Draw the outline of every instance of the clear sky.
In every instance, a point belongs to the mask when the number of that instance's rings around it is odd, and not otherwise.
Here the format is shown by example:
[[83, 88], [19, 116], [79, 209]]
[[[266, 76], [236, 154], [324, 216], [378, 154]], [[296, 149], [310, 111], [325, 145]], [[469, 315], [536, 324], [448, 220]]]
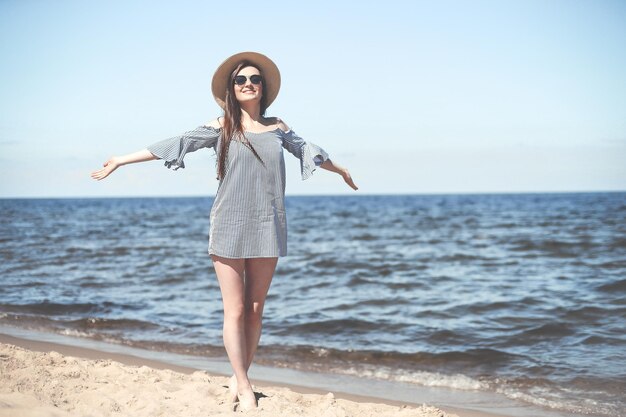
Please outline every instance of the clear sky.
[[[150, 144], [205, 124], [222, 113], [210, 93], [210, 81], [215, 68], [230, 54], [247, 50], [262, 52], [274, 60], [282, 71], [282, 92], [266, 114], [283, 118], [300, 136], [323, 147], [339, 163], [349, 168], [362, 193], [438, 193], [626, 190], [626, 2], [597, 0], [487, 1], [317, 1], [313, 2], [239, 1], [66, 1], [0, 0], [0, 197], [161, 196], [212, 196], [217, 188], [214, 151], [203, 149], [186, 157], [187, 168], [170, 172], [160, 160], [125, 166], [100, 183], [89, 177], [108, 157], [137, 151]], [[354, 194], [337, 175], [321, 170], [305, 181], [300, 181], [298, 161], [286, 152], [288, 175], [287, 194]]]

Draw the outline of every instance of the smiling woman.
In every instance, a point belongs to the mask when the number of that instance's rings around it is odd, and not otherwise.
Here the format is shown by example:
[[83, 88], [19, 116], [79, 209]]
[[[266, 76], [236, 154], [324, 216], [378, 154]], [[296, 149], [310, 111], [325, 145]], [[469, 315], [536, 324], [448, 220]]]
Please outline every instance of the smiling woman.
[[224, 307], [224, 344], [234, 372], [229, 383], [233, 402], [238, 400], [241, 409], [251, 409], [257, 407], [257, 401], [247, 374], [257, 348], [261, 333], [263, 308], [279, 257], [287, 255], [287, 230], [284, 200], [285, 192], [285, 167], [283, 148], [300, 160], [302, 179], [306, 179], [319, 167], [339, 174], [350, 187], [357, 190], [348, 170], [333, 162], [322, 148], [301, 138], [278, 117], [265, 117], [265, 111], [277, 97], [280, 86], [280, 73], [276, 65], [264, 55], [253, 52], [243, 52], [230, 57], [220, 65], [213, 76], [212, 89], [215, 100], [224, 110], [225, 115], [182, 135], [152, 144], [144, 150], [123, 156], [114, 156], [104, 163], [104, 168], [90, 174], [94, 179], [102, 180], [120, 166], [136, 162], [158, 159], [164, 160], [166, 167], [176, 170], [184, 167], [184, 158], [187, 153], [203, 148], [215, 148], [218, 154], [217, 175], [219, 186], [211, 211], [208, 252], [211, 256], [221, 290]]
[[[242, 113], [241, 107], [257, 102], [260, 108], [260, 115], [264, 116], [266, 109], [276, 96], [272, 88], [278, 89], [280, 82], [280, 76], [278, 70], [269, 75], [271, 66], [267, 68], [268, 80], [272, 80], [269, 85], [266, 96], [263, 92], [263, 78], [259, 69], [251, 61], [241, 61], [227, 78], [231, 80], [226, 87], [224, 101], [225, 113], [224, 136], [225, 140], [221, 143], [218, 162], [218, 179], [223, 178], [225, 174], [226, 157], [235, 131], [257, 158], [262, 161], [254, 148], [243, 133], [243, 128], [241, 123]], [[213, 85], [214, 95], [219, 97], [225, 86], [220, 85]], [[221, 80], [226, 77], [213, 78]], [[213, 122], [214, 127], [222, 127], [217, 125]], [[256, 83], [252, 82], [253, 76]]]

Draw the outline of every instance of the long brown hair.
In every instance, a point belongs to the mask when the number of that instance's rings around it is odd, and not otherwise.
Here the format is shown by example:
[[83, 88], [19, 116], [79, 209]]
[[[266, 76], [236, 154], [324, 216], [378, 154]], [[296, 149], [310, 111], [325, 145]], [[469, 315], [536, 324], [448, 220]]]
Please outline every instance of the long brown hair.
[[[224, 122], [222, 130], [221, 144], [218, 153], [218, 179], [223, 179], [226, 173], [226, 163], [228, 150], [232, 139], [236, 137], [240, 139], [253, 153], [256, 157], [263, 164], [262, 160], [252, 145], [245, 136], [241, 120], [242, 113], [240, 105], [236, 98], [234, 90], [234, 79], [241, 69], [248, 66], [256, 68], [263, 76], [260, 69], [252, 63], [248, 61], [241, 61], [230, 74], [225, 97]], [[267, 106], [266, 101], [265, 83], [262, 77], [263, 93], [261, 97], [260, 106], [260, 115], [264, 117]]]

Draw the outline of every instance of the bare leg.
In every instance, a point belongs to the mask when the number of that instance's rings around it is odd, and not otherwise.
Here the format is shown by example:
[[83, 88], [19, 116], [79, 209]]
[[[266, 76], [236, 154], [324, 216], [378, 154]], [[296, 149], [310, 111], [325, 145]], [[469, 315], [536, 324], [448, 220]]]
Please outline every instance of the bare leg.
[[256, 400], [247, 373], [247, 365], [248, 357], [246, 343], [245, 320], [245, 284], [244, 280], [245, 260], [224, 258], [212, 255], [212, 259], [221, 291], [224, 310], [223, 338], [228, 357], [234, 372], [237, 384], [236, 391], [242, 409], [250, 409], [256, 407]]
[[246, 345], [247, 358], [246, 369], [249, 369], [257, 349], [261, 334], [263, 310], [266, 298], [274, 273], [277, 264], [278, 258], [252, 258], [245, 261], [245, 323]]
[[261, 333], [263, 308], [277, 263], [278, 258], [231, 259], [212, 256], [213, 262], [221, 289], [224, 306], [224, 343], [235, 374], [231, 377], [229, 385], [233, 402], [238, 398], [243, 409], [256, 408], [256, 402], [247, 373], [251, 364], [259, 342]]

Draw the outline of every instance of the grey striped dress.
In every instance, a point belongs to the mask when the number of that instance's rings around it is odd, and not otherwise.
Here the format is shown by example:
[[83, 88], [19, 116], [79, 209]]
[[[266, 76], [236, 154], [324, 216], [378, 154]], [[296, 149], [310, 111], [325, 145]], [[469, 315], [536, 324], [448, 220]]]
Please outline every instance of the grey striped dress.
[[[287, 226], [284, 202], [285, 188], [285, 166], [283, 154], [283, 148], [300, 159], [301, 175], [303, 180], [308, 178], [319, 165], [328, 159], [328, 154], [315, 144], [305, 141], [292, 130], [285, 132], [279, 128], [269, 131], [257, 133], [253, 132], [245, 132], [246, 137], [252, 145], [263, 162], [258, 160], [251, 150], [239, 140], [232, 140], [228, 150], [225, 177], [220, 181], [210, 215], [210, 225], [208, 253], [228, 258], [278, 257], [287, 255]], [[185, 167], [183, 160], [186, 154], [202, 148], [220, 149], [221, 129], [205, 126], [201, 126], [181, 135], [160, 141], [147, 147], [152, 154], [165, 161], [165, 166], [174, 170]]]

